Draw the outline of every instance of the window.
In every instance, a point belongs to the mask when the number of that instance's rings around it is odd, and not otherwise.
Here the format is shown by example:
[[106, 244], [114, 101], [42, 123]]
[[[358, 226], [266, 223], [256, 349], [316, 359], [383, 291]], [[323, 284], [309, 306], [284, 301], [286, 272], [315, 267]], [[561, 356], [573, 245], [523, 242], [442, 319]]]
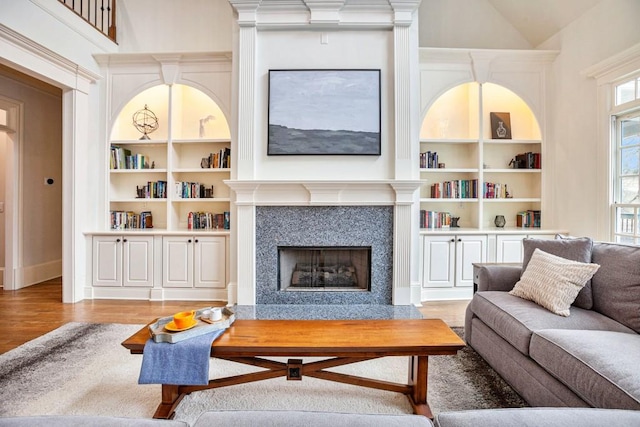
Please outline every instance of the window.
[[616, 242], [640, 244], [640, 106], [637, 102], [640, 98], [640, 78], [635, 78], [620, 83], [615, 86], [615, 98], [616, 106], [627, 104], [630, 108], [626, 113], [613, 116], [613, 141], [615, 145], [615, 164], [613, 169], [615, 173], [613, 210], [614, 226], [613, 234]]

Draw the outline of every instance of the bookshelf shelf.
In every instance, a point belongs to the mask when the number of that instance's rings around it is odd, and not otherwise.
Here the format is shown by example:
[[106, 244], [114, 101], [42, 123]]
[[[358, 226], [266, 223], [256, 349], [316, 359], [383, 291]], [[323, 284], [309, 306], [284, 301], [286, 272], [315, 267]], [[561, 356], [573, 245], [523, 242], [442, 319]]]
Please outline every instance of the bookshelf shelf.
[[419, 170], [423, 173], [431, 173], [429, 174], [438, 173], [476, 173], [480, 170], [476, 168], [422, 168]]
[[212, 198], [182, 198], [178, 197], [174, 199], [175, 204], [176, 203], [188, 203], [186, 202], [195, 203], [227, 203], [227, 205], [230, 201], [230, 198], [224, 198], [220, 197], [220, 198], [216, 197]]
[[175, 173], [220, 173], [229, 174], [231, 170], [230, 168], [198, 168], [200, 169], [194, 168], [177, 168], [172, 170]]
[[480, 200], [477, 198], [421, 198], [420, 201], [422, 203], [476, 203]]
[[115, 174], [165, 174], [167, 173], [167, 169], [161, 168], [160, 169], [156, 168], [154, 169], [110, 169], [110, 173]]
[[542, 172], [542, 170], [540, 169], [484, 169], [485, 173], [509, 173], [513, 174], [514, 173], [531, 173], [538, 174]]

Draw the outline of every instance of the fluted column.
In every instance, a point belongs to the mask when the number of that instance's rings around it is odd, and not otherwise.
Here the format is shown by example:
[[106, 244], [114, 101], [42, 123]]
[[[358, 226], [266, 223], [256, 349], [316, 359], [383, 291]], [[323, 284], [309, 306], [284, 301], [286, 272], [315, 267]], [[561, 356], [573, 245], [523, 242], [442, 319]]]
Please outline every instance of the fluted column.
[[[406, 0], [390, 0], [394, 13], [393, 23], [394, 41], [394, 103], [395, 125], [395, 180], [407, 180], [419, 178], [419, 137], [420, 119], [419, 96], [420, 90], [418, 70], [417, 9], [420, 1]], [[419, 195], [416, 189], [398, 184], [393, 186], [397, 193], [394, 220], [394, 272], [393, 301], [394, 305], [420, 304], [419, 257], [419, 246], [418, 231]]]

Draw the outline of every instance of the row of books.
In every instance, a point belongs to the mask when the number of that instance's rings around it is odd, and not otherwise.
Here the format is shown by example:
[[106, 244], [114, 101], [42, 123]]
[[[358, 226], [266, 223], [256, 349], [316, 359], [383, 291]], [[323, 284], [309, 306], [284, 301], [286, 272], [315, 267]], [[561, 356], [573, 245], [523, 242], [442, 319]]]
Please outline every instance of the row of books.
[[516, 155], [511, 164], [513, 168], [520, 169], [541, 169], [541, 158], [540, 153], [532, 152], [527, 152], [525, 153], [521, 153]]
[[223, 213], [218, 213], [214, 214], [210, 212], [189, 212], [187, 226], [188, 229], [221, 229], [230, 230], [230, 211], [226, 211]]
[[510, 198], [511, 196], [508, 190], [507, 184], [496, 183], [488, 182], [483, 183], [483, 196], [485, 199]]
[[441, 212], [425, 210], [420, 210], [420, 228], [436, 229], [437, 228], [449, 228], [451, 225], [451, 219], [452, 215], [448, 212]]
[[138, 213], [130, 211], [111, 211], [111, 220], [110, 218], [111, 225], [111, 229], [117, 230], [128, 229], [148, 229], [153, 228], [153, 219], [151, 211], [145, 211]]
[[210, 153], [208, 157], [202, 159], [201, 164], [202, 168], [231, 168], [231, 148], [224, 148], [215, 153]]
[[541, 210], [528, 210], [526, 211], [521, 211], [516, 214], [516, 223], [517, 227], [523, 227], [527, 228], [532, 227], [541, 227]]
[[149, 169], [149, 159], [143, 155], [136, 153], [137, 154], [132, 154], [131, 150], [117, 146], [111, 146], [110, 167], [112, 169]]
[[214, 189], [213, 185], [209, 186], [196, 182], [189, 182], [175, 181], [175, 193], [178, 198], [214, 198]]
[[136, 186], [136, 198], [167, 198], [167, 181], [149, 181], [146, 185], [140, 186]]
[[428, 152], [421, 152], [419, 156], [420, 164], [420, 168], [438, 168], [438, 156], [437, 152], [426, 151]]
[[471, 180], [456, 180], [437, 183], [432, 184], [430, 190], [430, 198], [478, 198], [478, 179], [473, 179]]

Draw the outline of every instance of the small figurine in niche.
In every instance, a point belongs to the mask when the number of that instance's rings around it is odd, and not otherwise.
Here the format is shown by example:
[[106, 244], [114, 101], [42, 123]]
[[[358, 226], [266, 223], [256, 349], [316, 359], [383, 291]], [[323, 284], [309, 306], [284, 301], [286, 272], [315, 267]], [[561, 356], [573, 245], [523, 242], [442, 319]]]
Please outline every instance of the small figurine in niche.
[[460, 219], [460, 217], [451, 217], [451, 228], [459, 228], [458, 222]]
[[155, 169], [155, 161], [152, 161], [151, 165], [151, 169]]
[[505, 198], [511, 198], [513, 197], [510, 193], [507, 187], [507, 184], [505, 184]]

